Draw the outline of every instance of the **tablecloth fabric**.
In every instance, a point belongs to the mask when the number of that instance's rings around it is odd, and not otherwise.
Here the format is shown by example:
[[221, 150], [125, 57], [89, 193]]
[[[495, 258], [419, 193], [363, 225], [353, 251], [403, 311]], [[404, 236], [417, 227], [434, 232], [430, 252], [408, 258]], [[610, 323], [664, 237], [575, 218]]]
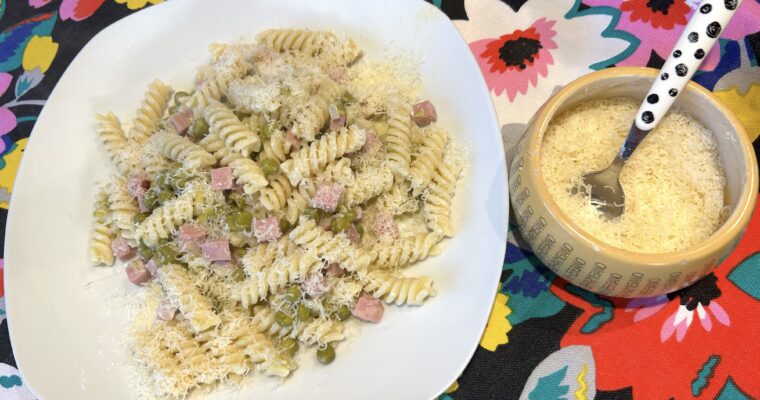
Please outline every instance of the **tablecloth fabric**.
[[[523, 242], [511, 224], [500, 287], [483, 339], [467, 369], [438, 400], [467, 399], [718, 399], [760, 399], [760, 324], [760, 213], [756, 213], [744, 239], [719, 269], [691, 287], [666, 296], [632, 300], [604, 298], [564, 282], [543, 266]], [[508, 159], [529, 118], [555, 90], [577, 77], [602, 68], [629, 65], [659, 67], [700, 0], [428, 0], [448, 15], [466, 39], [484, 74], [500, 119]], [[16, 173], [28, 137], [46, 99], [75, 54], [99, 31], [118, 19], [162, 0], [0, 0], [0, 236], [4, 237], [8, 203]], [[745, 0], [730, 25], [693, 79], [725, 101], [745, 125], [757, 149], [760, 126], [760, 0]], [[3, 300], [0, 296], [0, 400], [34, 399], [18, 373], [9, 340]], [[398, 399], [405, 399], [402, 387]]]

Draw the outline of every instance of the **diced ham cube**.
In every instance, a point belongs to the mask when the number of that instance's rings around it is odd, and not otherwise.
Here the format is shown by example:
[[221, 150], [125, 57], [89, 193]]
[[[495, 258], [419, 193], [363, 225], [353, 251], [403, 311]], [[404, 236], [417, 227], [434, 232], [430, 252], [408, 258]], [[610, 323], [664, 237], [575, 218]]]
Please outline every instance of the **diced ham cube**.
[[412, 115], [412, 119], [419, 127], [423, 127], [428, 125], [432, 122], [437, 122], [437, 115], [434, 105], [428, 100], [426, 100], [413, 106]]
[[126, 269], [127, 276], [130, 281], [131, 282], [136, 285], [140, 285], [150, 280], [152, 276], [150, 272], [146, 267], [144, 263], [140, 260], [135, 260], [130, 262]]
[[351, 225], [346, 231], [346, 234], [349, 240], [352, 244], [356, 245], [360, 243], [361, 237], [358, 232], [355, 226]]
[[372, 221], [370, 226], [372, 230], [377, 236], [382, 237], [393, 239], [397, 238], [399, 234], [398, 228], [392, 215], [388, 213], [378, 213]]
[[136, 192], [135, 196], [138, 202], [138, 204], [140, 211], [144, 213], [150, 211], [150, 209], [145, 203], [145, 192], [148, 190], [143, 188], [138, 188]]
[[177, 112], [170, 117], [168, 121], [175, 129], [179, 134], [184, 134], [192, 123], [193, 113], [191, 109], [184, 109]]
[[383, 148], [383, 144], [376, 133], [372, 130], [366, 130], [365, 142], [362, 148], [359, 153], [367, 155], [372, 154], [379, 151]]
[[341, 277], [345, 274], [345, 270], [337, 263], [330, 263], [325, 269], [325, 273], [327, 276], [336, 277]]
[[155, 277], [157, 275], [157, 271], [158, 267], [154, 259], [151, 259], [145, 264], [145, 268], [149, 271], [151, 275]]
[[335, 119], [332, 119], [330, 125], [330, 131], [335, 131], [339, 130], [344, 127], [345, 127], [346, 121], [346, 117], [342, 115]]
[[312, 206], [319, 209], [329, 212], [334, 212], [337, 207], [343, 192], [343, 186], [336, 183], [322, 183], [317, 188], [317, 190], [311, 202]]
[[319, 273], [311, 273], [306, 276], [304, 280], [301, 284], [301, 288], [305, 293], [314, 298], [324, 293], [330, 289], [323, 275]]
[[150, 184], [147, 178], [147, 175], [143, 172], [131, 175], [127, 182], [127, 188], [130, 194], [136, 198], [137, 198], [139, 193], [144, 193], [145, 190], [149, 188]]
[[292, 131], [289, 130], [285, 132], [284, 137], [290, 144], [291, 146], [291, 151], [296, 151], [300, 150], [301, 146], [301, 142]]
[[231, 167], [222, 167], [222, 168], [211, 169], [211, 188], [214, 190], [227, 190], [233, 188], [233, 175]]
[[252, 228], [254, 235], [258, 242], [276, 242], [282, 235], [279, 220], [275, 217], [267, 217], [269, 218], [258, 219], [254, 219]]
[[198, 250], [200, 243], [205, 239], [206, 235], [205, 231], [200, 227], [194, 224], [184, 224], [179, 228], [178, 237], [179, 250], [186, 253]]
[[223, 238], [208, 240], [201, 244], [201, 249], [204, 259], [209, 262], [216, 261], [228, 261], [232, 259], [228, 240]]
[[178, 309], [172, 304], [168, 298], [163, 298], [159, 303], [156, 313], [156, 318], [163, 321], [169, 321], [173, 319]]
[[363, 294], [358, 300], [352, 312], [355, 317], [368, 322], [378, 323], [381, 320], [384, 312], [384, 306], [380, 300], [368, 294]]
[[118, 259], [123, 261], [132, 257], [136, 253], [136, 249], [130, 246], [126, 239], [120, 236], [112, 240], [111, 247], [114, 254]]

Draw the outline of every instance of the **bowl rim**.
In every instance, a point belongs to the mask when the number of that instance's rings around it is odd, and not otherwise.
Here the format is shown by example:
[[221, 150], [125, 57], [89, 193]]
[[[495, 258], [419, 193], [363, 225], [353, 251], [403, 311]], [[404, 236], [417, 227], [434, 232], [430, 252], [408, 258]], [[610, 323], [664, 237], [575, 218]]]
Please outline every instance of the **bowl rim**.
[[[658, 267], [703, 259], [730, 245], [742, 232], [748, 224], [758, 197], [758, 166], [754, 149], [744, 126], [736, 116], [720, 99], [707, 89], [693, 81], [689, 81], [685, 90], [691, 91], [707, 99], [709, 104], [723, 114], [732, 126], [732, 133], [741, 149], [745, 161], [744, 170], [747, 177], [747, 181], [737, 201], [737, 206], [720, 228], [700, 243], [682, 250], [663, 253], [641, 253], [619, 248], [600, 241], [588, 233], [570, 219], [559, 207], [549, 192], [541, 172], [540, 164], [541, 144], [550, 119], [565, 100], [589, 84], [600, 80], [630, 76], [635, 77], [654, 78], [659, 74], [659, 70], [646, 67], [612, 67], [585, 75], [569, 83], [553, 95], [549, 99], [536, 114], [535, 121], [528, 129], [527, 151], [538, 156], [528, 158], [525, 167], [537, 171], [535, 186], [537, 196], [542, 199], [550, 216], [574, 239], [596, 250], [615, 261], [629, 263], [634, 260], [643, 267]], [[717, 265], [722, 260], [714, 260]]]

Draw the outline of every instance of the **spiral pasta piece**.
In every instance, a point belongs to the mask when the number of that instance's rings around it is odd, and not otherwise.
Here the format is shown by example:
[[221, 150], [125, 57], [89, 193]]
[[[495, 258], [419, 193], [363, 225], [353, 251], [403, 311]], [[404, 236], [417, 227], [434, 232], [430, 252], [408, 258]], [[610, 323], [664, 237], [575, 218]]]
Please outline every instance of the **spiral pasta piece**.
[[158, 123], [162, 117], [168, 104], [172, 89], [159, 80], [155, 80], [149, 85], [135, 119], [134, 118], [133, 126], [128, 135], [129, 138], [141, 143], [148, 139], [158, 128]]
[[191, 169], [202, 169], [212, 167], [216, 162], [216, 158], [201, 147], [185, 137], [169, 132], [164, 131], [155, 134], [151, 139], [151, 143], [160, 151], [163, 156], [180, 163], [186, 168]]
[[210, 127], [210, 132], [218, 135], [224, 142], [226, 146], [230, 149], [246, 158], [250, 156], [252, 152], [256, 152], [260, 150], [261, 144], [258, 134], [242, 123], [228, 107], [217, 101], [211, 101], [205, 109], [204, 116]]
[[448, 140], [448, 135], [442, 131], [432, 131], [430, 134], [425, 136], [417, 153], [413, 155], [410, 168], [409, 177], [414, 194], [419, 194], [429, 185], [438, 166], [442, 161], [444, 153]]
[[110, 206], [112, 223], [114, 227], [122, 237], [128, 240], [132, 244], [136, 244], [136, 236], [134, 218], [140, 211], [135, 199], [129, 192], [126, 185], [126, 180], [122, 178], [115, 178], [111, 183], [109, 189], [108, 201]]
[[346, 65], [352, 62], [361, 54], [361, 50], [357, 44], [350, 38], [343, 42], [340, 41], [337, 36], [330, 32], [326, 32], [294, 29], [272, 29], [263, 32], [259, 36], [259, 40], [266, 44], [270, 48], [278, 52], [289, 51], [298, 51], [311, 56], [315, 56], [324, 54], [326, 59], [330, 60], [334, 60], [341, 65]]
[[394, 180], [393, 174], [389, 168], [380, 168], [376, 169], [359, 172], [354, 179], [352, 184], [346, 187], [345, 198], [348, 207], [364, 203], [369, 200], [392, 189]]
[[344, 326], [341, 322], [328, 319], [315, 318], [304, 323], [299, 323], [290, 334], [291, 337], [297, 339], [308, 346], [321, 345], [337, 342], [345, 339]]
[[184, 101], [184, 106], [192, 109], [195, 115], [203, 115], [203, 110], [208, 106], [210, 102], [220, 100], [229, 87], [230, 83], [234, 79], [234, 75], [230, 74], [212, 74], [188, 97]]
[[221, 319], [213, 310], [211, 302], [208, 298], [203, 295], [193, 283], [187, 269], [175, 264], [169, 264], [158, 269], [158, 280], [163, 288], [167, 296], [173, 305], [177, 306], [181, 314], [187, 319], [192, 330], [197, 333], [218, 325], [221, 323]]
[[198, 143], [202, 148], [213, 155], [221, 166], [227, 166], [233, 161], [239, 158], [243, 158], [241, 154], [237, 153], [226, 147], [224, 142], [217, 133], [209, 133], [202, 139]]
[[221, 315], [222, 323], [218, 331], [206, 331], [197, 336], [204, 342], [203, 346], [214, 358], [214, 364], [222, 371], [227, 371], [240, 375], [244, 375], [253, 364], [260, 364], [269, 376], [286, 377], [296, 366], [292, 358], [285, 354], [281, 354], [270, 339], [263, 334], [257, 332], [251, 317], [237, 310], [227, 310]]
[[460, 168], [441, 161], [438, 165], [427, 192], [423, 196], [423, 214], [429, 228], [434, 231], [449, 237], [453, 236], [454, 230], [451, 218], [451, 211], [452, 203], [456, 182], [459, 174]]
[[89, 251], [91, 263], [95, 265], [112, 265], [114, 261], [114, 257], [111, 246], [114, 235], [108, 219], [110, 212], [110, 206], [108, 200], [108, 190], [104, 187], [97, 191], [94, 210], [92, 214], [93, 218], [93, 223], [90, 235]]
[[261, 191], [259, 201], [266, 210], [271, 212], [278, 211], [285, 207], [289, 198], [290, 198], [292, 189], [291, 185], [287, 177], [283, 174], [279, 174], [269, 182], [269, 187]]
[[314, 140], [317, 134], [328, 121], [330, 121], [329, 106], [337, 100], [342, 94], [340, 87], [330, 79], [325, 79], [315, 93], [307, 103], [300, 102], [290, 105], [288, 112], [289, 117], [293, 122], [291, 128], [292, 133], [300, 138], [310, 142]]
[[329, 40], [335, 40], [337, 39], [333, 33], [308, 30], [294, 29], [271, 29], [263, 32], [258, 36], [259, 40], [266, 44], [269, 48], [279, 52], [290, 50], [296, 50], [312, 56], [317, 54], [321, 51], [323, 43]]
[[355, 126], [352, 126], [348, 129], [343, 128], [338, 132], [331, 132], [324, 135], [317, 141], [313, 142], [308, 146], [293, 154], [291, 159], [284, 162], [280, 165], [281, 170], [287, 175], [292, 185], [296, 185], [302, 180], [314, 175], [319, 171], [326, 167], [327, 164], [361, 148], [364, 144], [366, 139], [366, 132]]
[[291, 149], [291, 143], [285, 139], [282, 133], [278, 131], [270, 135], [269, 140], [263, 141], [261, 153], [259, 155], [259, 160], [266, 158], [274, 159], [281, 163], [287, 159]]
[[174, 351], [170, 350], [165, 338], [154, 329], [137, 332], [136, 337], [137, 342], [143, 344], [140, 346], [136, 346], [134, 354], [138, 363], [142, 365], [150, 372], [151, 383], [155, 391], [163, 395], [169, 396], [180, 397], [185, 395], [197, 385], [192, 376], [184, 374], [180, 362], [176, 357]]
[[370, 252], [373, 264], [376, 268], [387, 269], [397, 269], [422, 260], [429, 256], [438, 254], [439, 250], [436, 245], [442, 240], [443, 236], [435, 233], [421, 233], [416, 235], [395, 240], [391, 245], [383, 244], [376, 249]]
[[291, 224], [295, 224], [301, 215], [309, 206], [311, 200], [316, 193], [316, 186], [314, 182], [308, 181], [304, 181], [291, 190], [291, 196], [287, 199], [287, 203], [285, 211], [285, 219]]
[[137, 227], [136, 232], [137, 238], [149, 246], [155, 246], [160, 239], [167, 239], [178, 227], [192, 219], [194, 207], [193, 202], [194, 193], [190, 192], [185, 192], [178, 197], [168, 201], [159, 207], [153, 210], [151, 214]]
[[382, 270], [376, 270], [369, 273], [365, 280], [365, 290], [374, 296], [383, 299], [386, 303], [400, 305], [406, 304], [413, 305], [421, 305], [428, 297], [435, 296], [436, 292], [433, 287], [433, 280], [430, 276], [412, 277], [401, 277]]
[[254, 307], [253, 316], [251, 320], [251, 324], [253, 331], [266, 334], [273, 337], [282, 337], [291, 332], [292, 327], [284, 327], [277, 324], [274, 318], [275, 312], [269, 305], [258, 305]]
[[[164, 333], [164, 339], [168, 348], [173, 351], [175, 357], [179, 363], [179, 367], [183, 374], [188, 375], [196, 380], [206, 374], [206, 367], [212, 362], [212, 357], [193, 336], [193, 332], [190, 332], [186, 327], [181, 324], [167, 324]], [[207, 376], [204, 383], [212, 383], [215, 379]]]
[[128, 142], [119, 120], [111, 111], [107, 114], [101, 115], [95, 115], [98, 122], [97, 134], [100, 139], [107, 154], [116, 168], [124, 175], [128, 175], [137, 170], [139, 165], [136, 157], [134, 153], [134, 149], [128, 146]]
[[318, 271], [323, 265], [314, 252], [306, 252], [298, 251], [283, 257], [277, 258], [271, 263], [240, 283], [232, 297], [241, 302], [244, 308], [254, 304], [266, 298], [269, 293], [274, 293], [288, 285], [293, 283], [302, 281], [305, 276], [309, 273]]
[[236, 178], [236, 182], [243, 187], [244, 193], [251, 195], [266, 187], [269, 182], [261, 168], [252, 160], [248, 158], [239, 157], [230, 162], [229, 165], [232, 169], [233, 176]]
[[410, 125], [410, 115], [397, 107], [388, 111], [388, 129], [381, 138], [384, 142], [386, 146], [386, 155], [389, 167], [397, 178], [404, 179], [408, 178], [411, 158], [412, 147]]
[[289, 237], [292, 242], [307, 250], [316, 252], [318, 256], [324, 259], [329, 263], [339, 263], [341, 267], [349, 271], [363, 273], [367, 268], [372, 258], [362, 250], [352, 245], [346, 235], [342, 233], [335, 235], [331, 232], [326, 231], [317, 225], [313, 219], [301, 218], [299, 225], [290, 232]]

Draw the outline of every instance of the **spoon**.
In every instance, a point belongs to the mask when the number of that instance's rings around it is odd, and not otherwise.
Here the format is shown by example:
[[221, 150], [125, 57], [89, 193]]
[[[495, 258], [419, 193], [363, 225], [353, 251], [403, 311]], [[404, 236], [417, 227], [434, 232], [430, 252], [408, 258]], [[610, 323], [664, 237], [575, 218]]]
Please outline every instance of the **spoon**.
[[659, 78], [655, 79], [639, 109], [625, 140], [611, 164], [603, 170], [582, 175], [583, 184], [574, 190], [590, 195], [592, 202], [608, 220], [622, 216], [625, 208], [625, 196], [619, 181], [620, 171], [638, 146], [657, 125], [666, 114], [698, 68], [717, 40], [722, 30], [728, 23], [743, 0], [704, 0], [698, 6], [661, 69]]

